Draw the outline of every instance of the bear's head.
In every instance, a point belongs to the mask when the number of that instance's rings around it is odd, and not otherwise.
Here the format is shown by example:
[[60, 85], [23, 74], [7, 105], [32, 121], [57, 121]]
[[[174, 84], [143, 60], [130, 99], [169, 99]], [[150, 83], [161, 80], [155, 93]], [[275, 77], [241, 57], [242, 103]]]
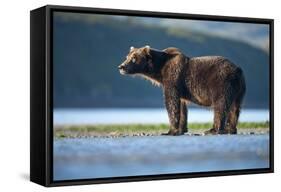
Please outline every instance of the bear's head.
[[121, 74], [143, 74], [149, 71], [149, 68], [152, 67], [150, 51], [150, 47], [148, 46], [147, 46], [140, 48], [136, 48], [132, 47], [130, 48], [129, 53], [126, 57], [126, 59], [122, 64], [118, 66], [118, 68]]

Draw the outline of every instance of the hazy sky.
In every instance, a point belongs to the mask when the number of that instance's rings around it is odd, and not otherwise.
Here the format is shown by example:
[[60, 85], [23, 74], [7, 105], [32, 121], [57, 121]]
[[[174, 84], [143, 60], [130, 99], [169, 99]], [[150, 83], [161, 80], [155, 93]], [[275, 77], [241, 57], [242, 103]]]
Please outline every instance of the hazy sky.
[[268, 50], [269, 40], [269, 25], [263, 24], [236, 23], [232, 22], [228, 22], [206, 21], [190, 20], [168, 19], [161, 19], [158, 25], [171, 26], [175, 26], [188, 29], [194, 30], [205, 33], [208, 33], [219, 36], [226, 37], [247, 42], [254, 46], [259, 47], [265, 50]]

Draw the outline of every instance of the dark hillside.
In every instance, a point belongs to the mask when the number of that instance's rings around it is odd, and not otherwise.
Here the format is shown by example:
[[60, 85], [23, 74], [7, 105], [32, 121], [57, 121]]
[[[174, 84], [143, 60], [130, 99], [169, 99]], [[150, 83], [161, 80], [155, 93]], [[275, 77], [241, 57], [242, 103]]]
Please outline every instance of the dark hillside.
[[217, 55], [225, 56], [242, 68], [245, 74], [247, 86], [246, 98], [244, 104], [245, 107], [260, 107], [267, 108], [269, 101], [268, 95], [269, 91], [269, 56], [265, 51], [251, 46], [245, 43], [191, 31], [174, 28], [154, 27], [149, 26], [124, 20], [107, 20], [95, 22], [85, 22], [73, 19], [66, 20], [59, 17], [54, 17], [54, 107], [163, 107], [162, 94], [161, 89], [154, 87], [150, 83], [143, 80], [120, 75], [117, 67], [125, 58], [128, 52], [130, 46], [140, 47], [148, 44], [152, 47], [159, 49], [163, 49], [170, 46], [178, 47], [188, 56]]

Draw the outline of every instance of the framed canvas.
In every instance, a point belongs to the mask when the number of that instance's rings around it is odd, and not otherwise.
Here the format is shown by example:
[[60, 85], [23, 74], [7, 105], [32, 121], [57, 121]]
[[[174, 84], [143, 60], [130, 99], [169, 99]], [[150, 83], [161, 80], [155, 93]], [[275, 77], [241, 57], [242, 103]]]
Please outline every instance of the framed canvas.
[[30, 33], [31, 47], [31, 83], [30, 180], [41, 185], [50, 186], [136, 181], [262, 173], [273, 173], [273, 19], [268, 19], [188, 14], [74, 7], [48, 5], [31, 11]]

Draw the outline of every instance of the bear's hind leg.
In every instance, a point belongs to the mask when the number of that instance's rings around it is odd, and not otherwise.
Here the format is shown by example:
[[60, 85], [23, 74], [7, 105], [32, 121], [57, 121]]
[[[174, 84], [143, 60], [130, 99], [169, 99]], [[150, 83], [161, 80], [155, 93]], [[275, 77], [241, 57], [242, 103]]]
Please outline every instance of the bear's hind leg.
[[240, 112], [240, 103], [234, 102], [231, 107], [228, 115], [227, 120], [226, 128], [229, 134], [237, 134], [237, 125]]
[[226, 120], [227, 114], [228, 116], [229, 109], [226, 104], [227, 103], [221, 103], [223, 104], [214, 107], [214, 121], [213, 128], [212, 128], [204, 133], [207, 134], [227, 134], [228, 132], [225, 128]]

